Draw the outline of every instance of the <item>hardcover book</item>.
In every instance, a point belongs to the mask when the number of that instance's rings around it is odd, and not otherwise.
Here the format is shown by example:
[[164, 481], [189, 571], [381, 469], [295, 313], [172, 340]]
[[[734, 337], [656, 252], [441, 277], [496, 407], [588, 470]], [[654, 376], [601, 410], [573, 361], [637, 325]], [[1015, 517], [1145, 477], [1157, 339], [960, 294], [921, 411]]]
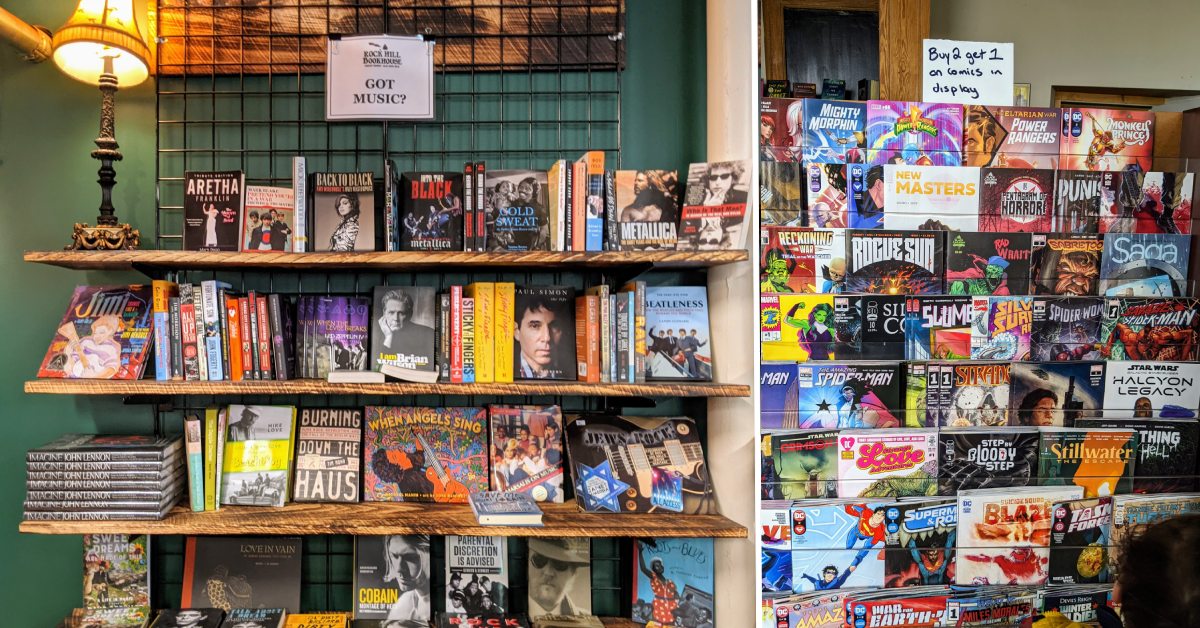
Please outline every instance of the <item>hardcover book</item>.
[[538, 502], [563, 503], [564, 452], [562, 414], [559, 406], [523, 406], [489, 405], [488, 412], [491, 441], [491, 490], [528, 493]]
[[885, 511], [887, 502], [843, 500], [837, 503], [810, 505], [798, 501], [791, 509], [791, 559], [792, 587], [795, 592], [807, 592], [856, 587], [882, 587], [884, 582], [884, 562], [882, 554], [885, 540]]
[[528, 542], [528, 614], [535, 619], [547, 615], [585, 615], [591, 613], [591, 543], [589, 538], [531, 538]]
[[294, 191], [289, 188], [250, 185], [245, 188], [246, 196], [240, 250], [244, 252], [289, 252], [293, 250], [293, 237], [295, 202]]
[[985, 229], [981, 227], [981, 232], [965, 232], [948, 234], [946, 273], [947, 293], [953, 295], [997, 295], [1001, 296], [1026, 294], [1030, 281], [1030, 261], [1032, 246], [1032, 237], [1029, 233], [1011, 232], [999, 232], [995, 229]]
[[713, 366], [709, 324], [707, 286], [647, 286], [646, 291], [646, 321], [647, 345], [646, 380], [679, 380], [712, 381]]
[[955, 166], [913, 166], [902, 164], [886, 164], [884, 170], [886, 207], [883, 226], [892, 230], [978, 231], [980, 227], [979, 168]]
[[1053, 228], [1055, 170], [1000, 168], [984, 168], [981, 172], [980, 212], [979, 227], [980, 231], [1020, 232], [1024, 233], [1047, 232]]
[[806, 430], [798, 432], [768, 435], [770, 439], [771, 461], [777, 478], [777, 498], [782, 499], [832, 498], [837, 496], [837, 481], [838, 463], [836, 438], [838, 433], [834, 430]]
[[1078, 418], [1101, 415], [1105, 386], [1105, 363], [1088, 361], [1049, 361], [1045, 362], [1013, 362], [1010, 372], [1010, 402], [1009, 409], [1011, 425], [1070, 427]]
[[574, 336], [575, 326], [574, 308], [575, 304], [575, 289], [568, 286], [551, 286], [529, 285], [515, 288], [513, 316], [513, 370], [515, 379], [552, 379], [573, 381], [577, 379]]
[[398, 376], [407, 373], [437, 373], [436, 337], [434, 311], [435, 291], [433, 287], [419, 286], [376, 286], [374, 290], [372, 320], [370, 325], [371, 351], [370, 369], [379, 370], [385, 366], [394, 367], [388, 371]]
[[1039, 483], [1043, 486], [1061, 486], [1073, 484], [1084, 489], [1084, 497], [1096, 497], [1131, 492], [1138, 447], [1138, 433], [1132, 430], [1108, 429], [1084, 429], [1048, 427], [1042, 428], [1039, 461]]
[[617, 221], [618, 250], [675, 250], [679, 220], [678, 191], [678, 172], [673, 170], [619, 170], [614, 173], [615, 193], [615, 215], [608, 218]]
[[1069, 170], [1064, 168], [1057, 172], [1055, 200], [1055, 224], [1054, 231], [1064, 233], [1098, 233], [1100, 216], [1112, 214], [1111, 207], [1116, 201], [1119, 183], [1118, 174], [1110, 172], [1097, 172], [1085, 170]]
[[798, 427], [806, 429], [813, 428], [829, 429], [838, 428], [886, 428], [899, 426], [902, 406], [901, 365], [894, 363], [853, 363], [840, 364], [804, 364], [797, 367], [798, 390], [797, 395]]
[[964, 107], [958, 104], [872, 100], [867, 103], [867, 135], [868, 161], [872, 164], [898, 163], [914, 165], [958, 166], [962, 164]]
[[567, 420], [567, 445], [577, 501], [581, 510], [589, 512], [673, 512], [689, 514], [711, 514], [717, 511], [706, 462], [694, 421], [686, 417], [654, 417], [579, 415]]
[[1173, 362], [1137, 362], [1112, 360], [1105, 363], [1104, 411], [1105, 417], [1164, 418], [1196, 418], [1196, 408], [1200, 406], [1200, 364]]
[[640, 625], [703, 625], [715, 621], [714, 604], [715, 588], [713, 539], [655, 539], [651, 542], [639, 540], [634, 542], [634, 561], [636, 572], [631, 593], [633, 622]]
[[483, 210], [486, 217], [485, 233], [486, 238], [485, 251], [523, 251], [550, 250], [551, 238], [547, 195], [548, 175], [546, 171], [534, 170], [487, 170]]
[[358, 409], [306, 408], [300, 410], [296, 454], [296, 466], [292, 500], [299, 502], [358, 502], [362, 459], [362, 411]]
[[226, 505], [283, 506], [288, 500], [290, 471], [293, 462], [296, 408], [291, 406], [236, 405], [228, 406], [229, 421], [220, 480], [220, 503]]
[[184, 561], [181, 606], [185, 608], [203, 607], [220, 609], [229, 614], [232, 610], [279, 608], [300, 609], [302, 546], [300, 537], [250, 537], [200, 536], [186, 538]]
[[870, 498], [928, 496], [937, 494], [937, 468], [938, 470], [937, 430], [905, 428], [885, 431], [865, 430], [842, 430], [838, 437], [839, 466], [838, 471], [838, 493], [841, 498]]
[[1170, 493], [1192, 491], [1197, 484], [1193, 472], [1196, 467], [1200, 427], [1195, 419], [1103, 418], [1083, 418], [1076, 421], [1075, 428], [1110, 428], [1135, 430], [1138, 435], [1138, 450], [1133, 487], [1133, 493]]
[[83, 538], [84, 574], [83, 583], [84, 607], [91, 608], [150, 607], [149, 554], [148, 536], [144, 535], [122, 535], [84, 534]]
[[530, 493], [518, 492], [484, 491], [477, 493], [471, 493], [467, 498], [479, 525], [527, 526], [537, 527], [542, 525], [542, 511]]
[[1038, 487], [1026, 489], [1002, 488], [961, 491], [958, 496], [958, 517], [956, 585], [1040, 585], [1046, 582], [1048, 575], [1049, 546], [1053, 502], [1083, 498], [1083, 490], [1078, 487]]
[[1193, 361], [1197, 359], [1197, 340], [1200, 336], [1200, 299], [1188, 298], [1121, 298], [1105, 300], [1105, 313], [1101, 327], [1099, 351], [1107, 360]]
[[1102, 295], [1116, 297], [1139, 296], [1155, 297], [1172, 296], [1187, 296], [1190, 292], [1187, 282], [1190, 254], [1190, 235], [1106, 233], [1104, 237], [1104, 247], [1101, 261], [1099, 290]]
[[244, 199], [243, 195], [244, 177], [242, 171], [194, 172], [185, 172], [185, 188], [183, 204], [183, 249], [194, 251], [238, 251], [241, 232], [240, 222]]
[[407, 172], [401, 175], [399, 193], [400, 201], [399, 229], [400, 251], [463, 251], [464, 187], [463, 174], [455, 172]]
[[507, 538], [502, 536], [469, 536], [447, 535], [445, 539], [445, 572], [446, 576], [445, 605], [447, 612], [485, 620], [506, 612], [509, 608], [509, 580]]
[[77, 286], [38, 371], [38, 378], [63, 378], [136, 380], [142, 377], [152, 340], [151, 285], [136, 285], [124, 286]]
[[310, 210], [313, 233], [312, 250], [337, 252], [368, 251], [378, 250], [381, 237], [376, 224], [375, 189], [373, 172], [317, 172], [312, 174]]
[[395, 624], [402, 628], [425, 628], [431, 616], [430, 553], [430, 539], [428, 535], [360, 535], [354, 537], [354, 572], [352, 586], [354, 604], [353, 615], [356, 619], [388, 620], [387, 625]]
[[1103, 238], [1097, 234], [1034, 234], [1032, 241], [1032, 252], [1030, 294], [1041, 295], [1092, 296], [1097, 294], [1100, 272], [1101, 253], [1104, 246]]
[[1028, 360], [1031, 349], [1031, 335], [1033, 330], [1032, 297], [1016, 296], [975, 296], [973, 300], [973, 309], [971, 335], [971, 360]]
[[366, 431], [364, 437], [364, 501], [419, 501], [448, 503], [466, 503], [468, 494], [488, 489], [487, 420], [484, 408], [443, 408], [368, 406], [365, 410]]
[[746, 248], [748, 239], [746, 217], [749, 176], [746, 163], [742, 161], [694, 163], [689, 167], [678, 235], [677, 249], [683, 251], [741, 249]]
[[881, 294], [937, 294], [942, 293], [945, 256], [944, 252], [945, 234], [937, 231], [903, 231], [849, 230], [847, 234], [847, 271], [845, 291]]
[[1059, 131], [1063, 110], [1059, 108], [966, 105], [965, 110], [965, 122], [963, 151], [964, 165], [1022, 169], [1031, 168], [1055, 169], [1058, 165], [1061, 135]]
[[160, 610], [151, 628], [220, 628], [224, 615], [224, 611], [218, 608], [182, 608], [178, 609], [168, 609]]
[[893, 504], [885, 509], [885, 520], [884, 587], [891, 588], [918, 586], [942, 586], [954, 583], [955, 563], [955, 544], [957, 532], [957, 503], [954, 499], [923, 502]]
[[[1085, 108], [1064, 108], [1059, 166], [1063, 168], [1096, 171], [1118, 171], [1130, 166], [1137, 166], [1143, 172], [1151, 170], [1153, 149], [1155, 114], [1149, 111]], [[1064, 124], [1069, 116], [1070, 124]]]
[[42, 446], [28, 451], [26, 455], [26, 462], [105, 462], [128, 461], [161, 461], [167, 469], [177, 466], [182, 450], [183, 440], [178, 437], [139, 435], [103, 435], [70, 433], [62, 436]]
[[950, 360], [971, 358], [971, 330], [974, 312], [972, 296], [913, 296], [907, 298], [905, 304], [906, 313], [904, 321], [905, 358], [909, 360]]
[[1194, 174], [1189, 172], [1143, 172], [1132, 170], [1123, 170], [1120, 174], [1120, 187], [1114, 204], [1109, 207], [1111, 213], [1101, 213], [1100, 232], [1187, 234], [1191, 233], [1192, 211], [1192, 194], [1194, 186]]
[[960, 428], [941, 430], [938, 435], [939, 449], [939, 495], [955, 495], [961, 490], [1028, 486], [1036, 480], [1039, 448], [1039, 432], [1032, 428]]
[[1053, 503], [1047, 585], [1071, 585], [1100, 583], [1108, 581], [1109, 553], [1108, 548], [1112, 522], [1112, 497], [1097, 497]]

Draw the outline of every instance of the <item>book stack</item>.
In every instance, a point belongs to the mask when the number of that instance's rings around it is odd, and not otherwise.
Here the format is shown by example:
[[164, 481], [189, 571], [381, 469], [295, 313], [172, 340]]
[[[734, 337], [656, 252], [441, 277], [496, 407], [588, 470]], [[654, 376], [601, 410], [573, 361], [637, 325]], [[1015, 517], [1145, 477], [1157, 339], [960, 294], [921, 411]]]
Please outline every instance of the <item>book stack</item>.
[[180, 438], [134, 435], [100, 435], [68, 434], [27, 453], [27, 493], [23, 514], [25, 520], [106, 520], [161, 519], [183, 496], [183, 442]]
[[206, 408], [203, 419], [196, 415], [188, 415], [184, 421], [187, 456], [187, 478], [190, 507], [196, 512], [219, 510], [222, 505], [283, 506], [289, 499], [294, 455], [296, 410], [293, 406], [237, 405]]

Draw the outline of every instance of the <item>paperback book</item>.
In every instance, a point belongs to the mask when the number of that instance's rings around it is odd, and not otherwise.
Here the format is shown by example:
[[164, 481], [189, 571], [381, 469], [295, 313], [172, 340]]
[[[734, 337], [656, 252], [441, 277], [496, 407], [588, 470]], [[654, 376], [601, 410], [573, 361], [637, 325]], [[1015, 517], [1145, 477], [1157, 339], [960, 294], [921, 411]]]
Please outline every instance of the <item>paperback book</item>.
[[1135, 362], [1114, 360], [1105, 363], [1104, 412], [1105, 417], [1162, 418], [1196, 418], [1196, 408], [1200, 407], [1200, 364], [1172, 362]]
[[1150, 111], [1086, 108], [1063, 108], [1063, 119], [1070, 118], [1070, 125], [1063, 124], [1059, 164], [1061, 168], [1094, 171], [1119, 171], [1134, 165], [1143, 172], [1150, 170], [1152, 165], [1155, 115]]
[[678, 191], [678, 172], [673, 170], [619, 170], [614, 173], [616, 215], [608, 218], [617, 221], [618, 241], [610, 244], [618, 245], [620, 250], [675, 250], [679, 222]]
[[1145, 172], [1134, 170], [1122, 170], [1120, 174], [1120, 187], [1114, 204], [1109, 207], [1112, 213], [1101, 215], [1100, 232], [1105, 233], [1137, 233], [1190, 234], [1192, 218], [1192, 194], [1194, 186], [1194, 174], [1189, 172]]
[[744, 161], [728, 161], [726, 162], [694, 163], [689, 166], [678, 234], [677, 249], [682, 251], [744, 249], [748, 241], [746, 214], [749, 183], [749, 173]]
[[764, 226], [760, 229], [762, 254], [759, 278], [761, 292], [780, 293], [790, 293], [817, 292], [816, 267], [816, 242], [818, 238], [832, 237], [833, 230], [814, 231], [810, 228], [798, 227]]
[[289, 480], [294, 456], [296, 407], [290, 406], [235, 405], [225, 410], [229, 418], [219, 483], [220, 504], [228, 505], [284, 506], [291, 494]]
[[353, 616], [357, 619], [394, 620], [400, 628], [425, 628], [431, 616], [430, 559], [430, 540], [428, 535], [355, 535], [354, 540], [354, 569], [352, 581]]
[[1081, 361], [1103, 359], [1100, 342], [1102, 321], [1105, 309], [1104, 299], [1097, 297], [1035, 297], [1032, 304], [1033, 316], [1033, 327], [1030, 350], [1031, 358], [1036, 361]]
[[1048, 585], [1072, 585], [1108, 582], [1109, 553], [1108, 548], [1112, 523], [1112, 497], [1095, 497], [1086, 499], [1057, 502], [1052, 505]]
[[835, 358], [833, 294], [802, 295], [784, 294], [761, 294], [760, 299], [760, 338], [763, 361], [789, 361], [830, 360]]
[[793, 591], [806, 592], [857, 587], [882, 587], [884, 582], [885, 509], [888, 502], [849, 500], [808, 506], [800, 501], [791, 510], [791, 559]]
[[1113, 297], [1156, 297], [1187, 296], [1190, 292], [1187, 282], [1190, 256], [1190, 235], [1106, 233], [1104, 237], [1104, 245], [1101, 262], [1099, 292], [1103, 295]]
[[1010, 390], [1010, 363], [971, 360], [943, 365], [943, 369], [950, 370], [949, 402], [942, 410], [937, 423], [938, 427], [995, 427], [1009, 424], [1008, 409]]
[[1049, 548], [1053, 502], [1083, 498], [1083, 490], [1078, 487], [1037, 487], [1024, 489], [1002, 488], [961, 491], [958, 496], [958, 517], [956, 585], [1043, 585], [1048, 577]]
[[838, 437], [838, 492], [840, 498], [874, 498], [937, 495], [937, 431], [906, 428], [885, 431], [863, 430], [842, 430]]
[[84, 574], [83, 581], [84, 603], [85, 608], [150, 607], [149, 555], [148, 537], [144, 535], [96, 534], [84, 534], [83, 539]]
[[1060, 233], [1098, 233], [1100, 216], [1111, 213], [1111, 207], [1116, 201], [1118, 182], [1117, 173], [1070, 169], [1060, 162], [1061, 168], [1057, 171], [1055, 202], [1055, 226], [1053, 230]]
[[973, 309], [971, 333], [971, 360], [1029, 360], [1033, 325], [1032, 303], [1034, 297], [1012, 296], [975, 296], [973, 300]]
[[466, 503], [468, 494], [488, 489], [487, 418], [484, 408], [448, 408], [367, 406], [365, 412], [363, 501], [417, 501], [447, 503]]
[[[806, 98], [798, 101], [802, 109], [802, 118], [800, 125], [802, 141], [794, 145], [803, 146], [804, 160], [813, 162], [824, 163], [863, 161], [866, 144], [867, 105], [863, 102]], [[788, 107], [785, 111], [790, 122], [792, 114], [792, 108]]]
[[1193, 361], [1197, 359], [1197, 340], [1200, 336], [1200, 299], [1190, 298], [1110, 298], [1105, 301], [1105, 313], [1101, 327], [1099, 351], [1107, 359], [1149, 361]]
[[590, 614], [592, 609], [591, 570], [592, 557], [590, 539], [573, 537], [569, 538], [531, 538], [528, 542], [528, 613], [536, 621], [544, 615], [573, 615]]
[[928, 166], [960, 166], [962, 162], [964, 107], [959, 104], [871, 100], [867, 104], [867, 124], [866, 133], [868, 162], [873, 165], [889, 163]]
[[1196, 468], [1200, 429], [1195, 419], [1104, 418], [1084, 418], [1076, 421], [1075, 428], [1109, 428], [1133, 430], [1139, 435], [1133, 489], [1133, 493], [1172, 493], [1192, 491], [1197, 484], [1193, 472]]
[[293, 242], [295, 202], [294, 191], [290, 188], [250, 185], [245, 188], [246, 200], [242, 228], [241, 251], [246, 252], [289, 252], [293, 250]]
[[507, 536], [469, 536], [447, 535], [445, 539], [445, 572], [446, 576], [445, 605], [447, 612], [464, 614], [469, 617], [486, 620], [510, 610]]
[[241, 220], [244, 198], [243, 194], [244, 174], [240, 171], [202, 172], [189, 171], [185, 173], [184, 181], [185, 187], [183, 202], [183, 249], [193, 251], [238, 251], [241, 232]]
[[1104, 239], [1097, 233], [1040, 233], [1033, 235], [1032, 244], [1031, 281], [1029, 293], [1037, 295], [1094, 296], [1098, 293], [1102, 252], [1104, 247]]
[[159, 611], [157, 617], [149, 628], [220, 628], [224, 615], [224, 611], [218, 608], [180, 608], [178, 609], [164, 609]]
[[713, 369], [706, 286], [648, 286], [646, 290], [645, 323], [647, 337], [646, 380], [682, 380], [711, 381]]
[[374, 370], [382, 370], [387, 367], [386, 373], [399, 378], [414, 381], [424, 381], [437, 374], [437, 360], [435, 306], [435, 288], [423, 286], [375, 286], [370, 329], [371, 362], [370, 367]]
[[980, 231], [980, 199], [979, 192], [980, 170], [976, 167], [887, 164], [884, 168], [886, 207], [883, 227], [894, 230]]
[[483, 210], [485, 215], [484, 233], [486, 238], [484, 251], [531, 251], [551, 249], [550, 216], [548, 201], [548, 172], [539, 170], [487, 170], [486, 175]]
[[937, 231], [904, 231], [848, 230], [847, 235], [847, 271], [845, 291], [855, 293], [900, 294], [938, 294], [942, 292], [944, 274], [944, 234]]
[[1030, 233], [1051, 231], [1054, 227], [1054, 191], [1055, 171], [1051, 169], [1033, 169], [1006, 167], [982, 168], [980, 175], [981, 189], [979, 215], [979, 231], [1018, 232]]
[[77, 286], [38, 371], [38, 378], [64, 378], [137, 380], [143, 375], [152, 341], [151, 285], [136, 285], [124, 286]]
[[909, 360], [946, 360], [967, 359], [971, 357], [973, 306], [973, 298], [969, 296], [913, 296], [906, 299], [904, 324], [905, 358]]

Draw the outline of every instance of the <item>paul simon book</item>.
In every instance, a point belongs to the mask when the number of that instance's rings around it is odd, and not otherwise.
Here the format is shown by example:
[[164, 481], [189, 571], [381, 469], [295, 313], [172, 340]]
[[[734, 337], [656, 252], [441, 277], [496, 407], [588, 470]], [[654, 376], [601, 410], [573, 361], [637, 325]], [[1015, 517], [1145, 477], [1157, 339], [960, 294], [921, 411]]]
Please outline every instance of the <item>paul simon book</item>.
[[77, 286], [62, 320], [51, 342], [38, 373], [39, 378], [116, 379], [132, 380], [141, 378], [152, 341], [151, 286], [137, 284], [125, 286]]
[[367, 406], [365, 412], [363, 501], [418, 501], [448, 503], [466, 503], [468, 494], [488, 490], [487, 419], [484, 408], [464, 407], [458, 408]]

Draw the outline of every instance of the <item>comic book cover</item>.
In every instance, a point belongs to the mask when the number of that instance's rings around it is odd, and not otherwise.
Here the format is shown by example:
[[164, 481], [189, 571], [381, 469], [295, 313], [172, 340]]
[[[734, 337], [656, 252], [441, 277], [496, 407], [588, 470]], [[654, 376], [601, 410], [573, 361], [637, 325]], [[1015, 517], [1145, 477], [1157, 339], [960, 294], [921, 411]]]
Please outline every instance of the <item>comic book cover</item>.
[[1011, 487], [963, 491], [959, 493], [956, 583], [960, 585], [1042, 585], [1047, 580], [1052, 506], [1057, 501], [1083, 498], [1083, 491], [1078, 487], [1044, 487], [1017, 489]]
[[1114, 204], [1109, 207], [1109, 213], [1102, 213], [1099, 226], [1101, 233], [1141, 233], [1190, 234], [1192, 215], [1192, 194], [1194, 183], [1193, 172], [1144, 172], [1127, 169], [1120, 172], [1120, 187]]
[[564, 455], [562, 413], [558, 405], [539, 406], [529, 405], [489, 405], [491, 490], [528, 493], [537, 502], [563, 503]]
[[1112, 606], [1112, 585], [1097, 584], [1090, 586], [1071, 586], [1049, 587], [1042, 592], [1042, 612], [1058, 611], [1061, 615], [1070, 621], [1087, 625], [1097, 625], [1099, 615], [1097, 609], [1102, 606]]
[[1200, 427], [1195, 419], [1105, 418], [1084, 418], [1076, 421], [1075, 427], [1131, 429], [1138, 433], [1138, 451], [1133, 486], [1133, 493], [1161, 493], [1184, 492], [1194, 490], [1196, 483], [1194, 472], [1197, 461], [1197, 452], [1200, 447]]
[[797, 375], [798, 365], [793, 362], [769, 363], [764, 362], [760, 367], [760, 426], [764, 429], [795, 429], [799, 427], [798, 403], [799, 392]]
[[488, 490], [487, 415], [483, 408], [451, 408], [367, 406], [365, 410], [363, 501], [414, 501], [466, 503], [468, 494]]
[[788, 162], [799, 161], [800, 150], [803, 145], [803, 103], [802, 99], [764, 97], [760, 101], [760, 114], [759, 139], [760, 161]]
[[1102, 295], [1119, 297], [1136, 296], [1158, 297], [1171, 296], [1187, 296], [1190, 292], [1187, 280], [1190, 255], [1190, 235], [1109, 233], [1104, 235], [1104, 246], [1102, 255], [1099, 290]]
[[1051, 169], [1025, 169], [995, 167], [981, 169], [981, 182], [979, 216], [979, 231], [1023, 232], [1028, 233], [1049, 231], [1053, 229], [1055, 172]]
[[808, 293], [819, 292], [816, 288], [815, 259], [816, 240], [831, 238], [833, 230], [823, 230], [815, 233], [811, 228], [795, 227], [763, 226], [760, 230], [760, 241], [762, 253], [760, 264], [760, 293]]
[[792, 580], [792, 553], [788, 537], [789, 549], [769, 549], [764, 546], [761, 550], [762, 582], [760, 590], [764, 593], [786, 592], [790, 593], [793, 587]]
[[617, 214], [608, 219], [617, 221], [618, 244], [620, 250], [673, 250], [676, 242], [679, 213], [677, 199], [678, 172], [673, 170], [616, 170], [613, 176], [614, 188], [614, 210]]
[[969, 359], [971, 355], [971, 326], [973, 314], [973, 296], [913, 296], [906, 299], [906, 314], [904, 322], [905, 348], [905, 358], [909, 360], [952, 359]]
[[867, 103], [867, 136], [868, 160], [869, 164], [900, 163], [915, 165], [957, 166], [962, 165], [962, 152], [964, 107], [958, 104], [874, 100]]
[[847, 273], [845, 291], [855, 293], [892, 294], [941, 294], [944, 277], [944, 252], [945, 234], [939, 231], [906, 231], [848, 230], [847, 235]]
[[1010, 390], [1010, 362], [980, 362], [972, 359], [970, 362], [954, 363], [950, 392], [950, 404], [945, 415], [939, 420], [938, 427], [1003, 426], [1009, 423], [1008, 410]]
[[1152, 163], [1155, 113], [1150, 111], [1125, 110], [1089, 108], [1064, 108], [1060, 151], [1059, 168], [1095, 171], [1118, 171], [1135, 164], [1142, 171], [1150, 171]]
[[971, 359], [986, 360], [1029, 360], [1033, 324], [1032, 307], [1033, 297], [1017, 296], [975, 296], [973, 300], [973, 308], [971, 332]]
[[978, 231], [980, 227], [980, 169], [975, 167], [919, 166], [900, 164], [886, 164], [884, 170], [886, 209], [884, 215], [884, 227], [888, 229], [943, 230]]
[[857, 360], [862, 358], [862, 323], [860, 307], [861, 295], [836, 295], [833, 302], [834, 314], [834, 354], [838, 360]]
[[984, 430], [973, 428], [939, 430], [939, 495], [955, 495], [961, 490], [1028, 486], [1034, 482], [1037, 470], [1039, 447], [1039, 434], [1036, 428], [992, 428]]
[[1119, 495], [1113, 497], [1113, 526], [1111, 536], [1111, 556], [1110, 565], [1111, 579], [1117, 580], [1116, 568], [1120, 565], [1120, 550], [1126, 539], [1144, 529], [1147, 525], [1170, 518], [1193, 513], [1200, 513], [1200, 496], [1194, 495]]
[[1108, 582], [1108, 547], [1112, 524], [1112, 497], [1096, 497], [1079, 500], [1071, 500], [1053, 503], [1052, 510], [1048, 585], [1068, 585]]
[[135, 380], [141, 378], [152, 342], [151, 285], [77, 286], [38, 371], [38, 378], [62, 378]]
[[760, 324], [762, 361], [792, 361], [825, 360], [834, 359], [834, 315], [832, 294], [801, 295], [785, 294], [761, 294], [760, 299]]
[[1010, 372], [1010, 403], [1009, 412], [1011, 425], [1071, 427], [1078, 418], [1100, 415], [1104, 398], [1105, 378], [1105, 363], [1090, 361], [1048, 361], [1044, 362], [1013, 362]]
[[1100, 272], [1100, 265], [1104, 241], [1102, 236], [1094, 234], [1049, 233], [1032, 235], [1031, 283], [1029, 293], [1037, 295], [1055, 295], [1088, 296], [1097, 295]]
[[885, 588], [928, 585], [946, 585], [954, 583], [955, 561], [955, 542], [957, 531], [957, 502], [954, 498], [929, 502], [890, 504], [885, 510]]
[[938, 469], [937, 430], [904, 428], [886, 431], [868, 430], [841, 430], [838, 439], [838, 487], [839, 497], [846, 498], [864, 497], [869, 498], [920, 496], [937, 495], [937, 470]]
[[807, 226], [807, 215], [803, 193], [803, 170], [801, 162], [783, 162], [763, 160], [759, 162], [760, 178], [759, 197], [760, 225], [791, 226]]
[[463, 174], [459, 172], [406, 172], [401, 175], [401, 185], [398, 191], [401, 210], [399, 230], [400, 251], [463, 251], [463, 203], [464, 185]]
[[1200, 298], [1132, 298], [1106, 299], [1100, 337], [1100, 352], [1106, 359], [1152, 361], [1192, 361], [1197, 359], [1197, 341], [1200, 336]]
[[985, 232], [958, 232], [947, 234], [946, 286], [948, 295], [1026, 295], [1030, 281], [1030, 262], [1032, 246], [1032, 235], [1028, 233], [1000, 231], [980, 228]]
[[862, 102], [816, 99], [803, 99], [802, 103], [803, 111], [803, 149], [805, 162], [828, 163], [865, 162], [867, 115], [867, 104]]
[[1106, 172], [1092, 172], [1084, 170], [1069, 170], [1064, 168], [1057, 171], [1055, 191], [1055, 222], [1054, 231], [1064, 233], [1099, 233], [1099, 216], [1111, 213], [1111, 207], [1116, 201], [1119, 179], [1116, 173]]
[[816, 289], [811, 292], [826, 293], [839, 293], [844, 291], [846, 274], [846, 231], [842, 229], [813, 229], [814, 282]]
[[844, 598], [836, 592], [824, 594], [812, 593], [798, 600], [789, 599], [777, 603], [771, 614], [770, 623], [763, 625], [772, 628], [840, 628], [845, 625], [845, 609]]
[[1200, 406], [1200, 364], [1172, 362], [1167, 363], [1123, 361], [1107, 361], [1103, 405], [1106, 417], [1163, 418], [1196, 418], [1196, 408]]
[[[694, 617], [700, 622], [712, 622], [714, 618], [714, 548], [712, 538], [678, 539], [659, 538], [649, 541], [637, 540], [634, 544], [635, 579], [631, 597], [634, 624], [659, 626], [675, 624], [677, 617]], [[674, 600], [669, 602], [671, 593], [663, 594], [673, 589]]]
[[859, 502], [844, 500], [836, 503], [805, 507], [801, 501], [791, 511], [792, 567], [794, 592], [804, 592], [857, 587], [882, 587], [884, 580], [884, 557], [883, 550], [885, 538], [884, 510], [886, 502]]
[[590, 512], [672, 512], [690, 514], [711, 514], [717, 512], [713, 490], [695, 422], [688, 417], [654, 417], [599, 415], [577, 415], [569, 419], [566, 428], [568, 453], [579, 510]]
[[[885, 219], [886, 203], [885, 165], [850, 164], [849, 167], [861, 166], [864, 170], [862, 177], [863, 193], [859, 195], [853, 195], [851, 200], [857, 204], [851, 208], [850, 218], [851, 228], [874, 229], [883, 228]], [[858, 182], [858, 177], [851, 176], [851, 184]]]
[[902, 404], [901, 391], [901, 366], [897, 363], [854, 363], [836, 364], [802, 364], [797, 368], [798, 391], [798, 420], [800, 428], [882, 428], [899, 427]]
[[772, 434], [772, 455], [777, 472], [781, 499], [831, 498], [837, 496], [837, 457], [836, 442], [837, 432], [833, 430], [808, 430], [799, 432]]
[[149, 550], [147, 535], [85, 534], [83, 538], [84, 574], [83, 582], [84, 606], [90, 608], [149, 607]]
[[1036, 168], [1057, 169], [1060, 150], [1060, 128], [1062, 113], [1060, 108], [992, 106], [969, 105], [965, 107], [964, 141], [964, 165], [1000, 168]]
[[[859, 330], [857, 336], [858, 352], [862, 358], [881, 360], [905, 360], [905, 331], [904, 327], [906, 314], [905, 307], [906, 297], [902, 295], [863, 294], [845, 298], [857, 302], [857, 308], [851, 308], [858, 312]], [[835, 298], [835, 316], [838, 302]]]
[[[855, 205], [854, 194], [861, 195], [862, 185], [861, 179], [852, 187], [848, 177], [847, 165], [843, 163], [813, 163], [805, 162], [803, 166], [806, 208], [806, 224], [814, 227], [827, 228], [846, 228], [850, 226], [850, 212]], [[856, 172], [862, 172], [860, 167]]]
[[1101, 324], [1104, 312], [1104, 300], [1099, 297], [1034, 297], [1033, 302], [1033, 330], [1031, 336], [1031, 359], [1035, 361], [1074, 361], [1103, 359], [1100, 352]]
[[1042, 427], [1041, 432], [1039, 463], [1039, 483], [1043, 486], [1063, 486], [1072, 484], [1084, 488], [1084, 497], [1097, 497], [1130, 492], [1137, 454], [1138, 433], [1132, 430], [1108, 429], [1083, 429], [1059, 427]]
[[891, 597], [880, 597], [864, 592], [850, 594], [846, 602], [848, 617], [853, 623], [848, 625], [887, 628], [933, 628], [943, 626], [947, 612], [946, 605], [949, 597], [941, 587], [934, 591], [910, 592], [897, 592]]
[[928, 427], [926, 420], [926, 404], [928, 380], [927, 375], [927, 364], [923, 362], [908, 362], [904, 364], [905, 386], [905, 417], [903, 423], [904, 427]]

